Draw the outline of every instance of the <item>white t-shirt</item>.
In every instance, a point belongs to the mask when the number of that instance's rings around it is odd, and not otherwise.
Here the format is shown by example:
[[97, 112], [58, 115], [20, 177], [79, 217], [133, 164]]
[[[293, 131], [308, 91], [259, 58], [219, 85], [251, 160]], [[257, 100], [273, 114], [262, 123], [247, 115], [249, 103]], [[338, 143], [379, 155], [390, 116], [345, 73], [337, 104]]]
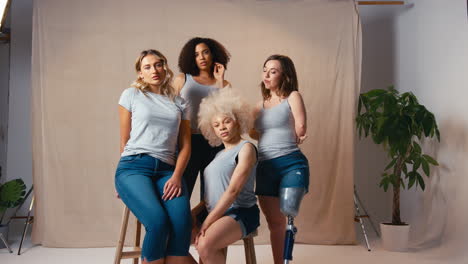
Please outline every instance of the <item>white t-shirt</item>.
[[177, 95], [173, 102], [166, 96], [149, 92], [144, 93], [133, 87], [124, 90], [119, 100], [119, 104], [131, 113], [131, 128], [130, 137], [121, 156], [135, 155], [145, 153], [171, 165], [175, 165], [179, 130], [181, 120], [188, 120], [187, 105], [184, 100]]

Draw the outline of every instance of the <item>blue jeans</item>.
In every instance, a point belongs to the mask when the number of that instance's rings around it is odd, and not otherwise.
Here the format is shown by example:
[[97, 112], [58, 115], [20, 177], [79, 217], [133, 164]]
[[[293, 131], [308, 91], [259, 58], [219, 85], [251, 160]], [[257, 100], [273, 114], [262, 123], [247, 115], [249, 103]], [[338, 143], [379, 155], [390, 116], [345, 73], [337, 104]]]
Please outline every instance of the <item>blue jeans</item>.
[[167, 181], [172, 175], [175, 167], [146, 154], [133, 155], [121, 157], [115, 176], [115, 186], [118, 193], [122, 200], [143, 225], [144, 225], [146, 232], [142, 247], [142, 259], [149, 261], [154, 261], [169, 256], [187, 256], [189, 251], [191, 234], [191, 224], [190, 203], [184, 181], [182, 184], [182, 195], [167, 201], [162, 200], [164, 186]]

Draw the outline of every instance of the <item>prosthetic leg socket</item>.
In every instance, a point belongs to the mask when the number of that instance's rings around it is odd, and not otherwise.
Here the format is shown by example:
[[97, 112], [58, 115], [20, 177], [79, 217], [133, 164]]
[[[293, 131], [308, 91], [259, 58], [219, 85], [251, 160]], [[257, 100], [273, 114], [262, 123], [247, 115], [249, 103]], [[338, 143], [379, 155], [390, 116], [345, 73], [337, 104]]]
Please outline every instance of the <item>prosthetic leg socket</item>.
[[288, 217], [288, 223], [286, 229], [286, 233], [285, 237], [283, 258], [284, 260], [284, 264], [288, 264], [291, 259], [292, 261], [292, 254], [295, 238], [295, 234], [297, 233], [297, 229], [294, 225], [294, 219], [298, 214], [300, 206], [302, 199], [306, 192], [305, 188], [281, 188], [280, 191], [280, 209], [283, 214]]

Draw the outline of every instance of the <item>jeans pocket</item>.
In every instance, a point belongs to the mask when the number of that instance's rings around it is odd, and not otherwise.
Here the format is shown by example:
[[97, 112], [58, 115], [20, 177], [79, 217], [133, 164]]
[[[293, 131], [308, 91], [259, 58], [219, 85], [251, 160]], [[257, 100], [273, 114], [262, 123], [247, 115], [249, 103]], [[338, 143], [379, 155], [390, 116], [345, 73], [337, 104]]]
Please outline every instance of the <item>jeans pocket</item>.
[[136, 160], [140, 155], [138, 154], [134, 155], [130, 155], [121, 157], [119, 162], [124, 163], [130, 163]]

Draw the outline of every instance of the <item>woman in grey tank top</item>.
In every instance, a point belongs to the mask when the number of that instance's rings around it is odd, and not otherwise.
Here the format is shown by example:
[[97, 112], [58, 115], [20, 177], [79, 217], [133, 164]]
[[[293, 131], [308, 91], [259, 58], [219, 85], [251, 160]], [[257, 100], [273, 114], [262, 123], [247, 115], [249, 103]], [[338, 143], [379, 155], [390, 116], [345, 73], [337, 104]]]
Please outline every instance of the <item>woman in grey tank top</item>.
[[202, 261], [207, 264], [214, 263], [218, 264], [225, 263], [226, 259], [222, 252], [224, 248], [252, 232], [259, 226], [259, 209], [256, 203], [257, 199], [254, 192], [255, 170], [257, 162], [256, 147], [251, 143], [241, 138], [242, 134], [247, 133], [252, 126], [252, 118], [250, 108], [240, 97], [234, 94], [231, 89], [224, 89], [214, 93], [203, 100], [200, 106], [199, 119], [199, 126], [202, 133], [213, 147], [222, 143], [226, 149], [219, 152], [207, 167], [204, 172], [205, 185], [204, 200], [208, 213], [205, 219], [200, 219], [201, 226], [195, 241], [195, 244]]
[[174, 86], [178, 92], [188, 103], [192, 132], [191, 143], [192, 141], [192, 152], [190, 160], [184, 173], [184, 178], [186, 181], [189, 193], [191, 196], [196, 180], [198, 174], [202, 175], [205, 168], [211, 161], [215, 154], [223, 147], [211, 147], [199, 132], [198, 125], [198, 120], [197, 115], [201, 101], [212, 92], [230, 85], [228, 81], [224, 79], [225, 70], [230, 59], [230, 55], [224, 46], [215, 40], [208, 38], [203, 38], [195, 37], [188, 41], [183, 47], [179, 56], [179, 61], [178, 65], [181, 73], [174, 79]]
[[[259, 163], [257, 168], [256, 193], [259, 198], [259, 203], [268, 223], [273, 255], [275, 264], [283, 263], [283, 244], [285, 237], [286, 216], [290, 216], [281, 205], [290, 203], [299, 205], [303, 195], [308, 191], [309, 172], [307, 159], [301, 152], [298, 146], [306, 137], [306, 113], [304, 104], [298, 89], [298, 83], [294, 64], [289, 57], [281, 55], [272, 55], [264, 62], [261, 88], [263, 100], [258, 103], [254, 109], [255, 123], [255, 129], [250, 132], [251, 138], [258, 139], [259, 155]], [[284, 195], [285, 190], [292, 191], [298, 196]], [[290, 201], [283, 203], [283, 199], [290, 199], [297, 196], [297, 201]]]

